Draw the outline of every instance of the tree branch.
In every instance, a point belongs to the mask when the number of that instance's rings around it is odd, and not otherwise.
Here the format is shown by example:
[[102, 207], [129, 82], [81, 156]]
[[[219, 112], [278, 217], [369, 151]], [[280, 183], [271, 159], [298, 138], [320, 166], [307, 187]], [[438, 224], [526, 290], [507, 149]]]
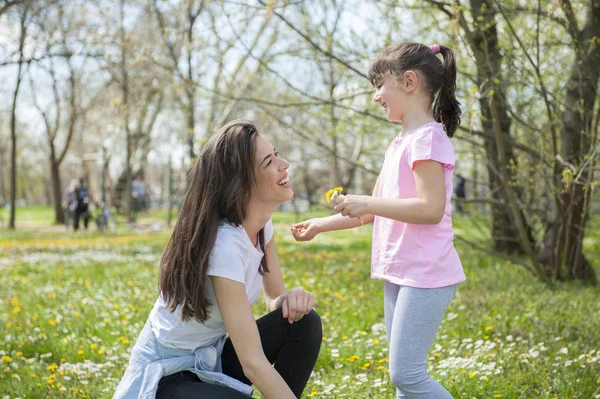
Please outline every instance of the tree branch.
[[[366, 79], [367, 77], [365, 74], [354, 67], [347, 62], [338, 57], [331, 52], [326, 50], [321, 47], [316, 43], [306, 34], [301, 31], [297, 28], [277, 11], [273, 10], [273, 14], [279, 18], [282, 21], [291, 29], [299, 35], [314, 48], [319, 52], [330, 58], [334, 59], [342, 65], [356, 73], [358, 75]], [[258, 1], [266, 7], [268, 5], [262, 0]]]

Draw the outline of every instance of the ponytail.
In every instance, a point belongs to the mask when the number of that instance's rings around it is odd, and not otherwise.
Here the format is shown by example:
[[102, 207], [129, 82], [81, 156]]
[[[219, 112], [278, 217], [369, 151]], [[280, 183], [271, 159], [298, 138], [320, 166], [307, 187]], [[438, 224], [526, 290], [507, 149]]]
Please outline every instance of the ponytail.
[[433, 115], [435, 120], [443, 125], [448, 137], [452, 137], [460, 124], [460, 114], [461, 116], [460, 104], [456, 97], [456, 64], [453, 52], [449, 47], [443, 46], [439, 46], [443, 59], [441, 82], [440, 88], [433, 108]]

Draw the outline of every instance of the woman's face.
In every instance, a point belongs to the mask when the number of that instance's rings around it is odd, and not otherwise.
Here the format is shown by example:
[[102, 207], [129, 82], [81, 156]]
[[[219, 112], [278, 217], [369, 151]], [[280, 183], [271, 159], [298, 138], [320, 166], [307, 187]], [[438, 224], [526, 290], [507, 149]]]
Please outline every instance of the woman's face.
[[279, 157], [277, 151], [269, 141], [263, 136], [259, 134], [256, 137], [256, 155], [255, 153], [256, 181], [251, 190], [251, 198], [260, 202], [272, 203], [274, 205], [278, 205], [289, 200], [293, 197], [293, 193], [287, 170], [291, 166], [289, 162]]

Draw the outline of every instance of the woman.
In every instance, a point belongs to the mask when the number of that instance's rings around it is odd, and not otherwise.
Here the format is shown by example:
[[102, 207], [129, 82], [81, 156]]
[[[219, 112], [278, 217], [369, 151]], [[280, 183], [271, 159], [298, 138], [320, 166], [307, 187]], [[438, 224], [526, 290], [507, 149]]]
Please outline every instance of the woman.
[[[160, 295], [132, 352], [128, 368], [115, 393], [114, 398], [248, 398], [252, 393], [252, 383], [265, 398], [300, 398], [318, 356], [322, 335], [320, 318], [312, 308], [315, 296], [301, 288], [285, 291], [273, 237], [272, 212], [282, 203], [293, 197], [287, 173], [290, 164], [281, 158], [266, 138], [259, 134], [255, 125], [248, 121], [232, 121], [209, 139], [194, 167], [178, 220], [161, 262], [159, 281]], [[255, 321], [250, 307], [259, 297], [262, 286], [269, 313]]]

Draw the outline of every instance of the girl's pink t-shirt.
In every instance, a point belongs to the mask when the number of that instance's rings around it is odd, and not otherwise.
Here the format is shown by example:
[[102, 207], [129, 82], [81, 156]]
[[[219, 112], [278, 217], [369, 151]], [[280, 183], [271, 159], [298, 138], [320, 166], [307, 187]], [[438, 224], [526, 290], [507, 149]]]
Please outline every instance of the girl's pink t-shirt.
[[422, 126], [404, 137], [394, 139], [387, 149], [380, 176], [378, 197], [399, 199], [408, 198], [418, 198], [413, 170], [415, 162], [421, 160], [433, 160], [443, 164], [446, 192], [446, 204], [442, 221], [438, 224], [411, 224], [376, 216], [374, 220], [372, 251], [372, 265], [371, 274], [373, 278], [386, 280], [395, 284], [421, 288], [436, 288], [456, 284], [466, 279], [461, 262], [454, 247], [451, 214], [451, 201], [453, 190], [452, 178], [455, 160], [454, 151], [451, 143], [440, 123], [433, 122]]

